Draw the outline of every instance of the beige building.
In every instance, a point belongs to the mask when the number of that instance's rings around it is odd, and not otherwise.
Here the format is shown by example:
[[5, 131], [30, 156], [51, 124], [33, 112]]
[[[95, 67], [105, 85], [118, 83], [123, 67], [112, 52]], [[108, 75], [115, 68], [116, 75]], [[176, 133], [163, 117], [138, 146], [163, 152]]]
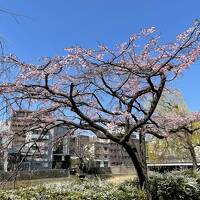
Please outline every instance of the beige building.
[[9, 131], [13, 138], [10, 146], [7, 150], [8, 154], [8, 169], [12, 170], [16, 168], [21, 161], [24, 161], [20, 165], [20, 169], [25, 170], [47, 169], [52, 168], [66, 168], [67, 166], [66, 160], [70, 159], [69, 158], [69, 154], [66, 142], [67, 140], [65, 139], [68, 131], [67, 127], [58, 127], [51, 130], [44, 134], [41, 134], [41, 129], [34, 129], [30, 131], [30, 127], [31, 128], [37, 125], [35, 121], [29, 117], [32, 112], [28, 111], [21, 110], [14, 113], [11, 119], [10, 124]]
[[22, 110], [19, 111], [15, 112], [11, 118], [10, 123], [10, 131], [11, 131], [13, 135], [12, 148], [17, 150], [15, 151], [18, 151], [25, 143], [26, 139], [27, 131], [32, 124], [33, 124], [32, 120], [27, 117], [31, 114], [31, 112]]
[[123, 147], [120, 145], [111, 141], [110, 143], [109, 154], [110, 162], [110, 166], [114, 166], [119, 165], [129, 166], [132, 165], [132, 162], [129, 156]]
[[[132, 164], [132, 162], [129, 156], [125, 150], [122, 146], [108, 139], [100, 139], [96, 137], [94, 137], [92, 138], [94, 149], [94, 158], [96, 165], [96, 166], [101, 167], [121, 166], [131, 166]], [[135, 135], [133, 135], [130, 142], [138, 143], [138, 140]]]
[[110, 140], [106, 140], [97, 138], [93, 138], [94, 152], [94, 160], [97, 167], [109, 167], [110, 165]]
[[86, 135], [81, 135], [77, 134], [79, 135], [74, 135], [69, 137], [68, 141], [69, 155], [72, 157], [82, 157], [86, 156], [84, 154], [86, 149], [85, 149], [90, 143], [90, 137]]

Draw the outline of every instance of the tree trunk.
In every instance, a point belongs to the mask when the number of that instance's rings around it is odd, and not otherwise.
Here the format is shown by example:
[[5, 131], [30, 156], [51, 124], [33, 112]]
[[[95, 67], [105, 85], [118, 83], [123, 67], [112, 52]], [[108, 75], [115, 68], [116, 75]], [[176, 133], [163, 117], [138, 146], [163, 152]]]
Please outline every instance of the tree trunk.
[[196, 154], [193, 146], [189, 149], [190, 153], [191, 157], [192, 157], [193, 169], [193, 170], [197, 170], [198, 166], [196, 156]]
[[[141, 151], [136, 148], [135, 145], [133, 147], [132, 145], [128, 143], [124, 143], [123, 146], [127, 152], [131, 159], [133, 163], [137, 173], [139, 181], [139, 184], [141, 189], [145, 189], [147, 193], [148, 197], [149, 200], [151, 200], [150, 189], [149, 183], [148, 180], [147, 170], [146, 159], [146, 154], [145, 156], [145, 160], [144, 158], [141, 154]], [[143, 153], [145, 152], [143, 148]], [[143, 142], [142, 145], [145, 145]]]
[[144, 131], [143, 131], [139, 133], [139, 149], [141, 157], [142, 162], [141, 162], [143, 170], [145, 174], [146, 179], [145, 181], [145, 185], [146, 189], [145, 187], [148, 197], [149, 200], [153, 199], [152, 198], [151, 195], [150, 186], [148, 178], [147, 160], [146, 157], [147, 157], [146, 152], [146, 148], [145, 133]]
[[139, 133], [139, 151], [141, 159], [142, 168], [144, 169], [145, 175], [147, 177], [148, 177], [147, 170], [146, 153], [146, 146], [145, 137], [145, 133], [141, 133], [143, 132]]
[[188, 150], [189, 150], [192, 161], [193, 166], [193, 170], [197, 170], [198, 167], [196, 155], [193, 145], [191, 144], [192, 145], [188, 145]]
[[8, 150], [6, 149], [5, 148], [3, 157], [4, 161], [4, 166], [3, 167], [5, 172], [9, 171], [8, 170]]
[[186, 141], [188, 149], [189, 150], [193, 165], [193, 170], [197, 170], [198, 166], [196, 155], [196, 154], [193, 144], [192, 145], [191, 135], [187, 134], [186, 135]]

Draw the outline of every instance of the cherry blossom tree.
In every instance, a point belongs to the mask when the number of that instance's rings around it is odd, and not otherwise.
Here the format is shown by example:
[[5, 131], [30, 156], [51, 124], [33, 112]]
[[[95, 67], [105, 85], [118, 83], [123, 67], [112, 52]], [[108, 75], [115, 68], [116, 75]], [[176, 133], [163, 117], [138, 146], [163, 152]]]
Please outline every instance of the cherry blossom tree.
[[[95, 49], [85, 49], [79, 46], [64, 49], [68, 53], [64, 56], [49, 58], [44, 58], [42, 64], [29, 64], [24, 62], [12, 55], [5, 58], [4, 60], [7, 64], [7, 74], [2, 73], [0, 86], [2, 113], [11, 113], [18, 109], [25, 109], [32, 110], [32, 114], [29, 116], [40, 121], [39, 128], [46, 130], [56, 126], [66, 125], [71, 128], [87, 130], [92, 132], [100, 138], [109, 139], [123, 146], [131, 158], [138, 175], [139, 181], [141, 187], [146, 187], [147, 177], [143, 167], [141, 153], [138, 149], [136, 143], [130, 143], [130, 139], [133, 133], [141, 131], [146, 125], [157, 126], [156, 122], [152, 117], [163, 91], [167, 89], [167, 84], [176, 78], [199, 58], [200, 52], [200, 39], [199, 22], [196, 22], [193, 27], [178, 35], [174, 43], [162, 44], [158, 35], [154, 27], [143, 30], [137, 34], [133, 34], [128, 41], [118, 46], [111, 48], [105, 45], [100, 45]], [[160, 132], [152, 131], [150, 133], [159, 138], [167, 137]], [[150, 106], [146, 108], [147, 101]]]

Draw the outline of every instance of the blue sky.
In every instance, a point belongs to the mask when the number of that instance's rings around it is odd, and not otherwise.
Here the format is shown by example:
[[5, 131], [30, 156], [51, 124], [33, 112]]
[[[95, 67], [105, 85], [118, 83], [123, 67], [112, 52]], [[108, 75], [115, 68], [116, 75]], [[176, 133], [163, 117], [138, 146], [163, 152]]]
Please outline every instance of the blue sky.
[[[153, 26], [157, 28], [164, 41], [174, 41], [175, 36], [191, 25], [193, 20], [200, 17], [200, 0], [107, 0], [14, 0], [0, 0], [0, 8], [17, 14], [16, 19], [4, 13], [0, 13], [0, 36], [4, 39], [6, 52], [15, 54], [19, 57], [26, 61], [31, 62], [43, 56], [64, 55], [64, 47], [71, 46], [77, 44], [86, 47], [94, 47], [99, 43], [105, 43], [111, 46], [127, 40], [130, 34], [138, 31], [143, 28]], [[181, 90], [191, 110], [200, 110], [200, 62], [199, 62], [186, 71], [182, 77], [175, 81], [174, 86]]]

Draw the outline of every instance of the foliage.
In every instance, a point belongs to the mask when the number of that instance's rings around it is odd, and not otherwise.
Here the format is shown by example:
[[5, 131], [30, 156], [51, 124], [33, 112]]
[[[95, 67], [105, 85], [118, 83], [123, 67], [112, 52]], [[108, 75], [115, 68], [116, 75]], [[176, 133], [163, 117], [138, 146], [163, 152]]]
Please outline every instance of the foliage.
[[169, 160], [173, 161], [174, 160], [183, 160], [190, 161], [191, 159], [189, 152], [186, 148], [183, 147], [184, 143], [183, 140], [182, 140], [174, 134], [175, 135], [171, 135], [167, 138], [162, 140], [155, 138], [147, 144], [148, 152], [148, 158], [150, 162], [157, 163], [165, 163], [169, 161]]
[[[88, 180], [89, 179], [82, 180], [78, 179], [59, 183], [51, 183], [32, 187], [20, 188], [16, 190], [4, 190], [0, 191], [0, 200], [8, 200], [9, 198], [12, 200], [36, 200], [40, 199], [49, 200], [103, 200], [147, 200], [146, 193], [138, 188], [139, 184], [137, 181], [128, 180], [121, 183], [110, 183], [110, 182], [98, 179]], [[183, 171], [175, 171], [164, 174], [154, 173], [150, 174], [150, 189], [153, 200], [200, 200], [200, 172], [188, 170]]]
[[183, 97], [179, 91], [176, 90], [172, 92], [166, 92], [162, 97], [158, 105], [154, 114], [157, 119], [157, 123], [159, 123], [159, 130], [164, 132], [169, 136], [165, 139], [161, 140], [154, 138], [148, 145], [149, 160], [155, 162], [167, 162], [174, 159], [189, 161], [194, 158], [195, 155], [191, 154], [191, 148], [195, 154], [195, 149], [199, 144], [200, 138], [199, 134], [200, 128], [199, 120], [200, 122], [200, 117], [199, 113], [191, 112], [188, 108], [186, 103]]
[[155, 173], [155, 174], [150, 177], [150, 181], [151, 189], [152, 199], [157, 200], [167, 200], [171, 199], [176, 200], [185, 200], [183, 199], [192, 200], [199, 200], [200, 198], [200, 186], [199, 182], [200, 174], [193, 172], [189, 171], [176, 171], [164, 174]]
[[64, 183], [52, 184], [41, 185], [36, 187], [32, 187], [22, 188], [15, 190], [1, 191], [0, 196], [1, 200], [8, 200], [9, 197], [13, 200], [26, 200], [30, 199], [35, 200], [39, 199], [52, 200], [82, 200], [80, 199], [87, 200], [147, 200], [145, 192], [140, 190], [135, 187], [131, 185], [120, 185], [108, 183], [104, 181], [98, 180], [83, 180], [85, 181], [77, 180], [72, 181], [68, 181]]

